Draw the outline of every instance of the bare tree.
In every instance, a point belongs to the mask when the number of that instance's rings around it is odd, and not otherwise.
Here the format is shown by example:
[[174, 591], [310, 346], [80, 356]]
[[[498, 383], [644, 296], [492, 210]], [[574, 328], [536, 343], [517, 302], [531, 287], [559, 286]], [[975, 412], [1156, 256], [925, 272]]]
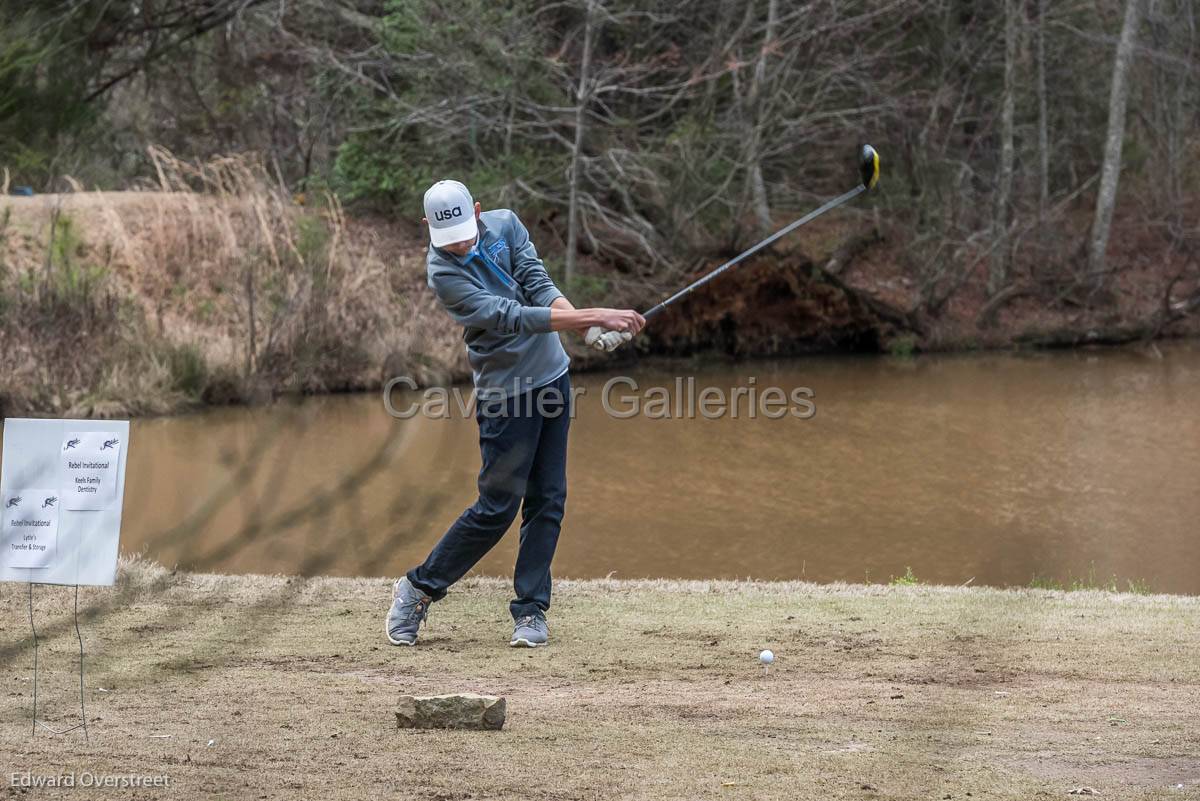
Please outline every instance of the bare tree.
[[1127, 0], [1123, 23], [1113, 67], [1106, 140], [1100, 181], [1089, 245], [1088, 265], [1092, 286], [1097, 289], [1103, 286], [1106, 264], [1106, 253], [1120, 175], [1129, 88], [1129, 76], [1144, 0]]
[[1017, 50], [1017, 20], [1018, 12], [1016, 0], [1004, 0], [1005, 22], [1004, 38], [1005, 48], [1003, 91], [1001, 116], [1000, 165], [995, 203], [993, 232], [994, 242], [988, 284], [989, 295], [1000, 291], [1008, 281], [1009, 264], [1011, 252], [1008, 240], [1009, 218], [1009, 207], [1012, 190], [1014, 165], [1015, 69]]
[[589, 83], [597, 12], [595, 0], [586, 0], [582, 55], [580, 63], [578, 87], [575, 94], [574, 131], [569, 172], [568, 225], [565, 261], [564, 282], [569, 288], [574, 282], [578, 245], [580, 178], [581, 157], [586, 125], [586, 110], [591, 98], [592, 89]]
[[764, 179], [761, 152], [764, 133], [761, 119], [768, 57], [774, 47], [778, 24], [778, 0], [768, 0], [767, 20], [749, 91], [749, 99], [751, 132], [748, 144], [748, 166], [753, 208], [759, 232], [767, 231], [771, 225], [771, 212]]
[[1038, 219], [1040, 225], [1044, 220], [1049, 199], [1049, 168], [1050, 156], [1047, 95], [1045, 39], [1046, 13], [1046, 0], [1037, 0], [1036, 56], [1037, 62], [1036, 85], [1038, 108], [1038, 138], [1039, 172]]
[[1158, 145], [1160, 165], [1154, 182], [1173, 228], [1178, 228], [1180, 217], [1186, 217], [1185, 188], [1187, 184], [1187, 170], [1180, 167], [1189, 161], [1185, 151], [1190, 135], [1196, 131], [1196, 119], [1200, 95], [1197, 91], [1197, 51], [1200, 47], [1196, 4], [1187, 0], [1150, 0], [1147, 12], [1149, 44], [1155, 57], [1151, 59], [1151, 99], [1139, 113], [1149, 122], [1152, 138]]
[[[162, 3], [129, 4], [132, 8], [112, 10], [113, 3], [97, 3], [99, 10], [91, 10], [91, 16], [98, 21], [87, 37], [90, 48], [115, 58], [101, 59], [85, 101], [90, 102], [99, 98], [121, 83], [142, 72], [150, 65], [178, 52], [181, 46], [223, 26], [267, 0], [170, 0]], [[84, 3], [63, 4], [71, 13]]]

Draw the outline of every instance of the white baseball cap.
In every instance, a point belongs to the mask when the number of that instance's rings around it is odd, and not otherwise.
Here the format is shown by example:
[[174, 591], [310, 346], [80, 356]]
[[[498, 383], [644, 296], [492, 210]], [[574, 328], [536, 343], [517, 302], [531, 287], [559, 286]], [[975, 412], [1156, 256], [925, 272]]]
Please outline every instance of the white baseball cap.
[[432, 246], [440, 247], [473, 239], [478, 236], [478, 231], [473, 198], [465, 185], [455, 180], [444, 180], [434, 183], [424, 194], [424, 213], [428, 223]]

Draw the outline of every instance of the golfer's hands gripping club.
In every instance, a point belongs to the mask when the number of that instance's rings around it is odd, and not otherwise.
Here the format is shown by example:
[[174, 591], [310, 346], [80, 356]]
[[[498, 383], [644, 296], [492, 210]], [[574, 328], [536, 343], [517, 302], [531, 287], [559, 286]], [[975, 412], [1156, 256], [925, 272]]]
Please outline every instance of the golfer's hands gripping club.
[[633, 334], [627, 331], [608, 331], [598, 326], [593, 326], [587, 330], [584, 338], [586, 344], [598, 350], [609, 352], [613, 351], [622, 344], [631, 341]]
[[640, 314], [633, 310], [597, 309], [600, 314], [600, 324], [590, 327], [585, 334], [585, 344], [602, 351], [611, 352], [621, 345], [631, 341], [632, 337], [644, 327], [646, 319]]
[[575, 309], [563, 298], [559, 298], [551, 307], [551, 331], [574, 330], [583, 334], [586, 344], [599, 350], [611, 351], [632, 339], [646, 324], [645, 318], [635, 310], [602, 308]]

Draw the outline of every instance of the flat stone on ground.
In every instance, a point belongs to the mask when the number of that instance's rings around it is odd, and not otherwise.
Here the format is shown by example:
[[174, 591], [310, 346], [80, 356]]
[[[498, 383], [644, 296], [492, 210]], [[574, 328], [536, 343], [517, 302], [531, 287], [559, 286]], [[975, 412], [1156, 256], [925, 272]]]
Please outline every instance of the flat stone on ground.
[[506, 698], [468, 693], [459, 693], [431, 696], [401, 695], [396, 713], [398, 728], [423, 728], [498, 730], [502, 728], [506, 717]]

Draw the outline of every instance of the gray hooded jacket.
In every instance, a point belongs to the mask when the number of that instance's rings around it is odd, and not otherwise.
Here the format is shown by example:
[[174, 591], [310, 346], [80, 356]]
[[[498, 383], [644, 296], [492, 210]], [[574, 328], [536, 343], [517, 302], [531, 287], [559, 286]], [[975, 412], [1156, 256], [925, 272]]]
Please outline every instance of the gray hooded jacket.
[[444, 250], [430, 246], [427, 257], [427, 282], [454, 320], [464, 327], [464, 336], [475, 385], [482, 398], [506, 397], [553, 382], [566, 371], [570, 362], [557, 333], [550, 331], [550, 304], [562, 296], [545, 269], [523, 224], [512, 210], [498, 209], [482, 212], [479, 222], [479, 238], [470, 255], [461, 259]]

